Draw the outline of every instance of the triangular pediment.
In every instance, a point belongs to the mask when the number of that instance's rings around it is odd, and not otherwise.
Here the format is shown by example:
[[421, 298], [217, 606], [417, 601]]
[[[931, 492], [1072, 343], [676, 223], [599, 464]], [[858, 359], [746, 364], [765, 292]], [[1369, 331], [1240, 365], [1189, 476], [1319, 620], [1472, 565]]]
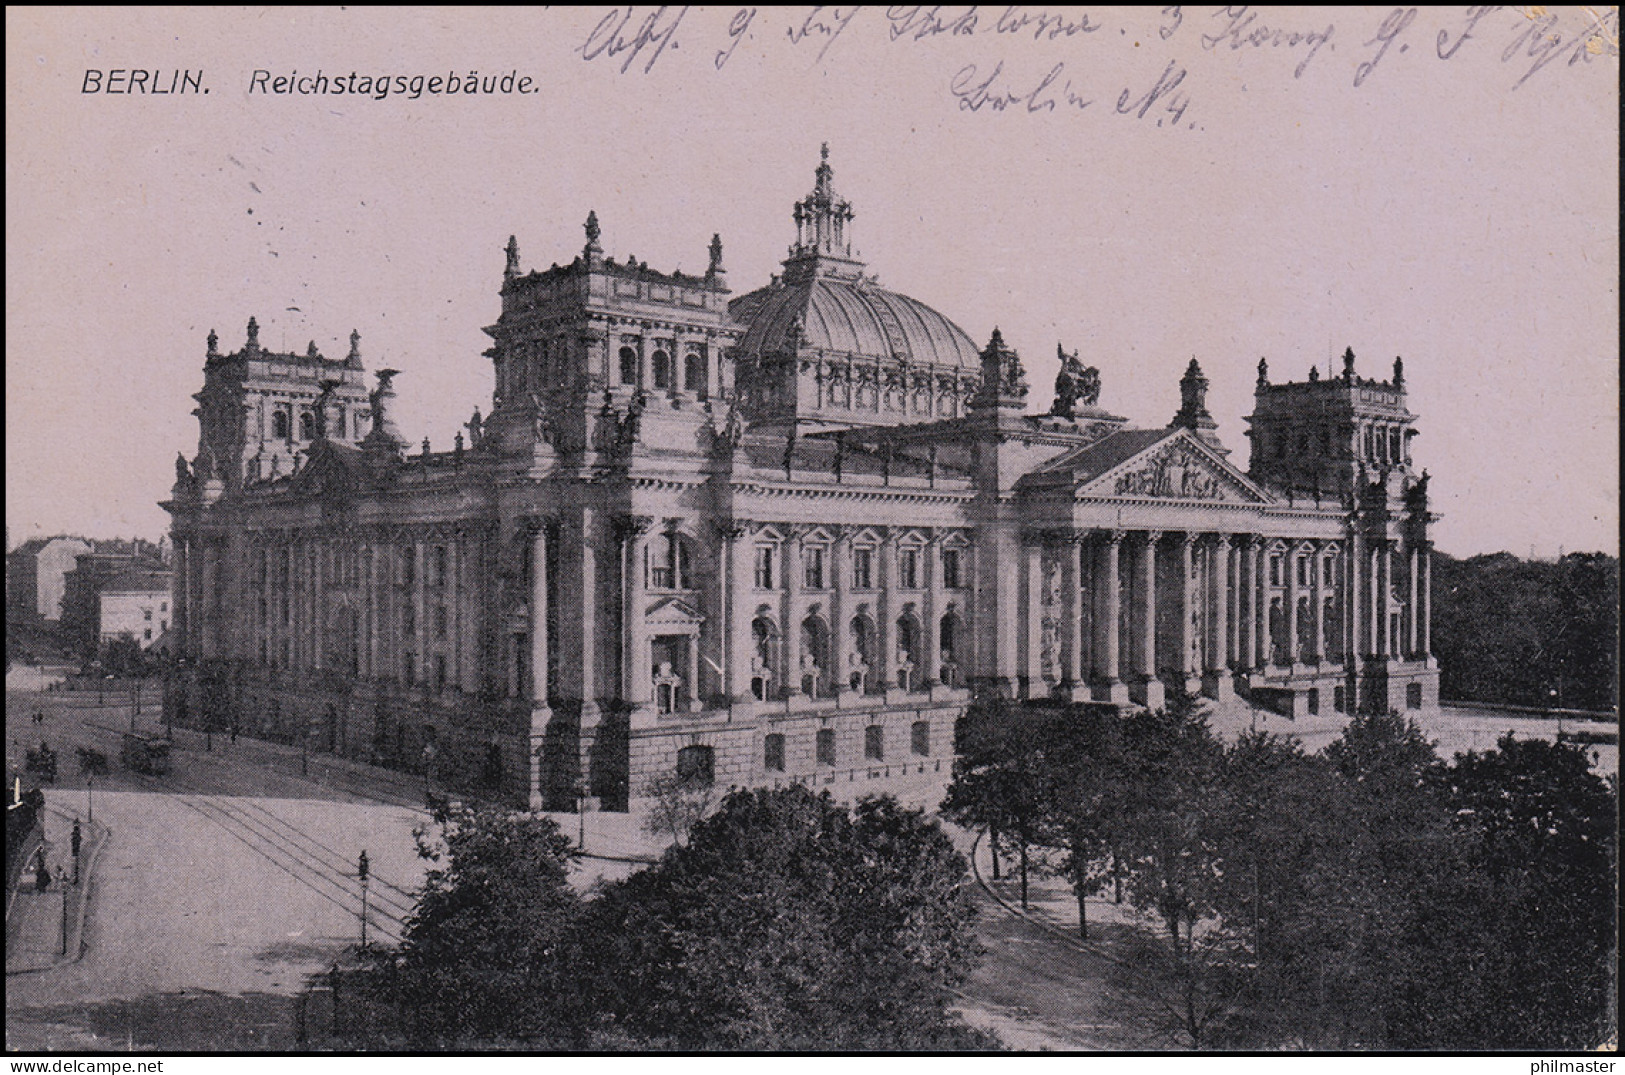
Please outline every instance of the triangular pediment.
[[1075, 489], [1075, 496], [1080, 499], [1098, 497], [1129, 497], [1146, 499], [1264, 505], [1272, 502], [1267, 493], [1187, 430], [1178, 430], [1096, 475], [1080, 482]]
[[686, 601], [677, 597], [662, 597], [650, 606], [645, 616], [645, 624], [651, 627], [668, 626], [695, 627], [704, 623], [705, 616]]
[[352, 459], [360, 456], [354, 449], [336, 446], [330, 441], [319, 441], [311, 447], [308, 462], [289, 478], [288, 491], [293, 494], [317, 497], [337, 503], [349, 502], [355, 492], [356, 482]]

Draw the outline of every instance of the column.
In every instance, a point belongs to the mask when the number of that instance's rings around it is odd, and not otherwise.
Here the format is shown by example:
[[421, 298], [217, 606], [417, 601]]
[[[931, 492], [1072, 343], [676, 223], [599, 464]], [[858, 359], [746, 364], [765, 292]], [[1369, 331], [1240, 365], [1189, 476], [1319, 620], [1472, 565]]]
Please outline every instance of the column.
[[[1360, 570], [1363, 564], [1365, 553], [1364, 543], [1358, 530], [1351, 530], [1346, 572], [1347, 583], [1344, 603], [1347, 608], [1348, 640], [1345, 659], [1351, 670], [1358, 670], [1360, 657], [1369, 651], [1365, 648], [1362, 628], [1362, 602], [1364, 597]], [[1349, 699], [1349, 712], [1355, 712], [1353, 699]]]
[[1068, 542], [1064, 547], [1066, 568], [1063, 577], [1066, 625], [1063, 658], [1064, 677], [1073, 689], [1075, 699], [1080, 697], [1088, 678], [1088, 663], [1086, 659], [1085, 612], [1083, 589], [1086, 573], [1081, 559], [1086, 553], [1081, 534], [1068, 534]]
[[189, 539], [176, 534], [174, 542], [175, 574], [176, 579], [173, 624], [177, 636], [181, 641], [182, 655], [190, 655], [193, 651], [191, 632], [192, 612], [192, 598], [189, 585], [190, 575]]
[[1242, 656], [1241, 638], [1242, 610], [1242, 575], [1241, 550], [1233, 547], [1226, 556], [1229, 595], [1228, 604], [1230, 630], [1227, 641], [1227, 666], [1231, 669], [1238, 669], [1245, 666]]
[[548, 618], [549, 583], [548, 578], [548, 538], [545, 524], [537, 523], [530, 530], [531, 592], [529, 596], [532, 691], [533, 711], [548, 709], [550, 699], [548, 683], [549, 659]]
[[829, 619], [830, 623], [829, 656], [831, 663], [831, 677], [837, 701], [851, 694], [847, 660], [850, 643], [848, 623], [851, 605], [850, 531], [837, 527], [831, 550], [830, 569], [833, 573], [833, 595]]
[[1311, 542], [1311, 579], [1313, 610], [1313, 634], [1311, 660], [1318, 665], [1325, 662], [1324, 573], [1322, 559], [1322, 550], [1320, 542]]
[[1025, 646], [1023, 670], [1027, 685], [1026, 698], [1040, 697], [1044, 693], [1042, 661], [1042, 545], [1037, 535], [1024, 535], [1022, 551], [1025, 574]]
[[1407, 635], [1404, 641], [1403, 655], [1410, 659], [1418, 656], [1419, 570], [1419, 556], [1417, 544], [1413, 539], [1409, 544], [1408, 580], [1409, 588], [1409, 600], [1407, 622]]
[[877, 671], [877, 688], [883, 692], [894, 687], [895, 627], [892, 622], [897, 600], [894, 590], [897, 580], [897, 533], [887, 533], [881, 545], [880, 586], [876, 596], [876, 629], [879, 667]]
[[1378, 655], [1384, 659], [1390, 658], [1393, 651], [1393, 641], [1390, 628], [1391, 611], [1390, 606], [1392, 583], [1391, 579], [1392, 563], [1392, 543], [1385, 538], [1380, 545], [1378, 569], [1379, 603], [1381, 612], [1378, 623]]
[[648, 520], [633, 518], [623, 522], [623, 566], [622, 570], [624, 655], [623, 660], [623, 699], [636, 708], [652, 701], [652, 686], [649, 668], [650, 656], [646, 622], [645, 582], [643, 570], [644, 536]]
[[1121, 604], [1120, 553], [1124, 532], [1115, 530], [1109, 533], [1106, 548], [1103, 627], [1102, 677], [1108, 686], [1121, 682], [1121, 631], [1120, 626]]
[[1269, 612], [1270, 598], [1268, 584], [1269, 543], [1266, 537], [1260, 536], [1254, 584], [1255, 602], [1255, 640], [1256, 644], [1254, 667], [1262, 671], [1273, 663], [1273, 657]]
[[1298, 588], [1298, 566], [1300, 546], [1293, 542], [1287, 547], [1283, 567], [1286, 573], [1285, 624], [1287, 641], [1288, 665], [1295, 666], [1302, 663], [1302, 654], [1298, 636], [1299, 623], [1297, 610]]
[[1180, 616], [1179, 642], [1181, 649], [1179, 667], [1187, 683], [1197, 674], [1194, 631], [1194, 615], [1196, 600], [1194, 573], [1194, 548], [1197, 537], [1195, 533], [1188, 531], [1183, 534], [1180, 544], [1181, 559]]
[[325, 591], [327, 561], [332, 551], [330, 543], [321, 533], [316, 533], [312, 544], [311, 589], [311, 667], [318, 670], [325, 666], [325, 612], [326, 608]]
[[1222, 534], [1216, 536], [1212, 552], [1213, 560], [1210, 571], [1212, 620], [1213, 625], [1210, 649], [1212, 670], [1221, 673], [1228, 673], [1230, 665], [1230, 618], [1229, 611], [1231, 566], [1233, 557], [1229, 536]]
[[803, 696], [801, 664], [802, 644], [801, 617], [802, 561], [802, 532], [800, 527], [791, 527], [784, 544], [783, 634], [784, 638], [783, 653], [785, 694], [788, 699], [799, 699]]
[[943, 532], [937, 529], [931, 536], [924, 553], [924, 568], [926, 576], [922, 630], [922, 656], [924, 688], [928, 691], [940, 686], [940, 623], [944, 602], [941, 574], [940, 555]]
[[1422, 575], [1422, 581], [1420, 597], [1421, 607], [1419, 615], [1420, 637], [1418, 658], [1431, 661], [1431, 544], [1425, 539], [1419, 543], [1419, 558]]
[[[1256, 562], [1259, 550], [1259, 541], [1254, 537], [1244, 537], [1243, 561], [1237, 587], [1238, 606], [1241, 602], [1241, 592], [1245, 587], [1249, 596], [1246, 602], [1245, 617], [1238, 624], [1241, 640], [1239, 666], [1244, 669], [1256, 668], [1255, 659], [1256, 651], [1257, 598], [1256, 583], [1257, 573]], [[1238, 607], [1238, 616], [1242, 610]]]
[[1157, 612], [1156, 589], [1156, 550], [1162, 535], [1160, 531], [1147, 531], [1144, 540], [1141, 569], [1143, 580], [1141, 611], [1143, 624], [1140, 674], [1143, 680], [1143, 694], [1140, 700], [1149, 708], [1159, 708], [1164, 700], [1163, 685], [1157, 675]]
[[1157, 673], [1156, 660], [1156, 549], [1162, 535], [1157, 531], [1148, 531], [1145, 536], [1142, 552], [1142, 616], [1143, 624], [1140, 673], [1147, 679], [1154, 679]]
[[753, 646], [752, 625], [754, 602], [754, 544], [750, 526], [736, 522], [725, 533], [730, 580], [729, 615], [730, 641], [727, 668], [729, 681], [726, 689], [734, 702], [749, 702], [754, 700], [750, 687]]

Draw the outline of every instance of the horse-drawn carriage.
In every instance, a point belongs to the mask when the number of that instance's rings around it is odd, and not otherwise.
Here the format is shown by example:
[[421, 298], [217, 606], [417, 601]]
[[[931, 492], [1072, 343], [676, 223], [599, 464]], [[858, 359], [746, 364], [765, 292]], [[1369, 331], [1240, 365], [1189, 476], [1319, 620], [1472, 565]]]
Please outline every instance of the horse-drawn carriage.
[[171, 742], [168, 738], [130, 732], [123, 734], [121, 748], [121, 760], [125, 767], [137, 772], [160, 777], [169, 771]]
[[57, 757], [46, 742], [42, 742], [38, 749], [31, 748], [26, 751], [25, 766], [27, 770], [45, 782], [54, 784], [57, 774]]

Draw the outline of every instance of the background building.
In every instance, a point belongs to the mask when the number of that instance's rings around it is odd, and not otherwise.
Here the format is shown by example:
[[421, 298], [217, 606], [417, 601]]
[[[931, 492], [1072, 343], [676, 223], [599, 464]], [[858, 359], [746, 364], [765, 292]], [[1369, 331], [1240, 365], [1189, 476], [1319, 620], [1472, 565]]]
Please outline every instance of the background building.
[[406, 767], [557, 809], [584, 793], [620, 809], [660, 772], [706, 772], [724, 784], [885, 781], [950, 770], [953, 721], [976, 694], [1160, 706], [1171, 689], [1300, 716], [1437, 706], [1437, 669], [1431, 659], [1427, 476], [1413, 474], [1402, 364], [1384, 382], [1359, 377], [1350, 351], [1341, 377], [1278, 385], [1259, 362], [1248, 471], [1233, 464], [1205, 407], [1206, 377], [1193, 358], [1168, 426], [1141, 430], [1101, 407], [1101, 371], [1064, 352], [1051, 414], [1029, 415], [1024, 367], [998, 331], [980, 348], [945, 315], [879, 286], [852, 250], [853, 207], [835, 193], [827, 157], [793, 215], [795, 242], [778, 278], [731, 302], [720, 239], [713, 237], [705, 274], [665, 273], [605, 257], [595, 214], [572, 262], [526, 273], [510, 239], [490, 357], [496, 377], [489, 415], [475, 411], [448, 451], [409, 447], [391, 421], [393, 369], [363, 398], [358, 339], [342, 361], [263, 351], [252, 319], [243, 349], [223, 355], [209, 334], [197, 456], [179, 459], [172, 499], [180, 669], [165, 700], [174, 719], [235, 727]]
[[91, 551], [92, 545], [84, 539], [66, 535], [26, 541], [7, 555], [7, 583], [8, 617], [35, 618], [50, 622], [60, 621], [66, 586], [64, 577], [75, 568], [77, 555]]

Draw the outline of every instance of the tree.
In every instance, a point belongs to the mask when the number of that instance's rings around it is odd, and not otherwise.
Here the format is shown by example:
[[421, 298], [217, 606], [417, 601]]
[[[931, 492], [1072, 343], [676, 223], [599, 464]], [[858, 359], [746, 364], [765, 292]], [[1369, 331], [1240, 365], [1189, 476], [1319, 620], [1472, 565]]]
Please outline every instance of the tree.
[[680, 772], [673, 770], [650, 779], [645, 786], [645, 795], [650, 801], [644, 828], [652, 835], [670, 838], [676, 845], [685, 843], [692, 828], [709, 813], [717, 797], [717, 789], [709, 774]]
[[1047, 723], [1041, 841], [1062, 851], [1059, 869], [1072, 885], [1078, 908], [1080, 938], [1089, 939], [1086, 899], [1100, 890], [1119, 858], [1112, 852], [1121, 845], [1124, 822], [1124, 804], [1129, 789], [1115, 711], [1107, 714], [1091, 706], [1068, 707]]
[[389, 976], [407, 1034], [423, 1041], [519, 1039], [569, 1045], [581, 1026], [572, 991], [564, 987], [580, 916], [580, 902], [567, 883], [567, 868], [575, 852], [550, 817], [457, 805], [438, 811], [439, 836], [417, 831], [419, 855], [438, 864], [427, 871], [423, 893], [406, 925], [398, 959]]
[[1476, 1049], [1595, 1048], [1613, 1028], [1613, 958], [1617, 934], [1617, 797], [1608, 784], [1591, 772], [1584, 749], [1537, 740], [1517, 740], [1508, 735], [1492, 751], [1467, 753], [1432, 774], [1465, 852], [1471, 882], [1454, 894], [1462, 928], [1454, 950], [1441, 956], [1459, 970], [1446, 1004], [1430, 997], [1430, 1019], [1412, 1029], [1425, 1041], [1471, 1041]]
[[1224, 933], [1233, 938], [1249, 967], [1245, 982], [1249, 1013], [1245, 1031], [1253, 1047], [1345, 1048], [1364, 1033], [1350, 1023], [1350, 1014], [1363, 1011], [1363, 985], [1355, 939], [1361, 935], [1363, 877], [1369, 846], [1358, 836], [1358, 815], [1347, 779], [1323, 757], [1305, 755], [1296, 739], [1254, 731], [1242, 735], [1225, 753], [1221, 775], [1225, 809], [1216, 826], [1220, 870], [1213, 903]]
[[980, 827], [1015, 839], [1020, 863], [1020, 898], [1023, 909], [1028, 906], [1029, 850], [1039, 839], [1046, 811], [1047, 763], [1044, 756], [1048, 731], [1047, 710], [1032, 706], [1018, 706], [1001, 697], [971, 705], [956, 723], [953, 779], [941, 807], [944, 816], [963, 825]]
[[600, 1031], [671, 1048], [742, 1049], [901, 1049], [986, 1047], [992, 1042], [959, 1024], [946, 1010], [954, 988], [968, 973], [977, 950], [971, 928], [974, 906], [962, 885], [967, 866], [937, 825], [887, 799], [864, 801], [853, 813], [799, 786], [782, 789], [737, 791], [726, 797], [714, 815], [695, 826], [686, 845], [670, 847], [660, 863], [609, 886], [592, 905], [585, 927], [591, 980], [581, 983], [605, 1017]]
[[1134, 712], [1122, 720], [1122, 779], [1126, 792], [1121, 806], [1130, 898], [1137, 907], [1154, 911], [1162, 920], [1176, 951], [1190, 943], [1193, 926], [1212, 909], [1217, 863], [1213, 821], [1221, 813], [1222, 791], [1217, 778], [1223, 753], [1192, 699], [1180, 694], [1163, 710]]

